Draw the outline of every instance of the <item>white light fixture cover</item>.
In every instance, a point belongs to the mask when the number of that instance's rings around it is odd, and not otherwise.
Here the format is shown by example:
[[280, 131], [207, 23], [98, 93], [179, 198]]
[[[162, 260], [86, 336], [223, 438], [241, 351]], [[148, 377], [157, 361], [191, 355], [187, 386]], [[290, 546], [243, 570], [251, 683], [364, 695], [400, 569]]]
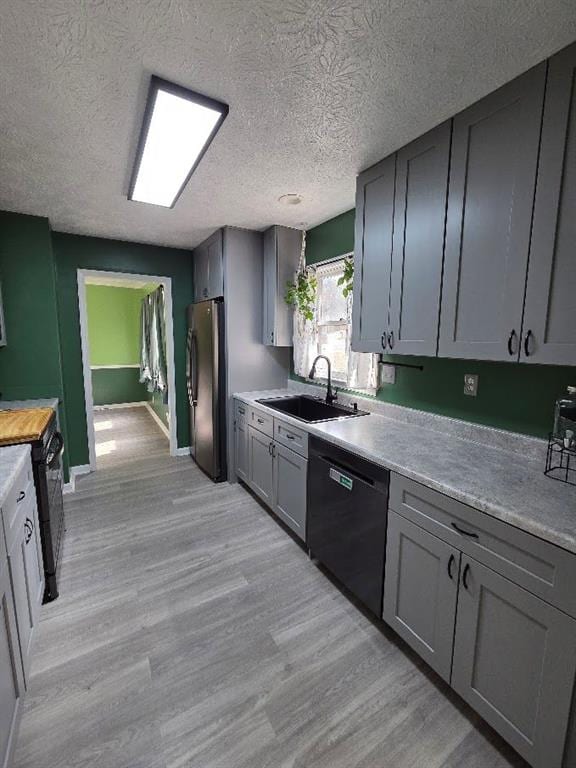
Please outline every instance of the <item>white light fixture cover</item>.
[[172, 208], [228, 113], [228, 105], [156, 77], [152, 76], [142, 128], [128, 196], [130, 200]]

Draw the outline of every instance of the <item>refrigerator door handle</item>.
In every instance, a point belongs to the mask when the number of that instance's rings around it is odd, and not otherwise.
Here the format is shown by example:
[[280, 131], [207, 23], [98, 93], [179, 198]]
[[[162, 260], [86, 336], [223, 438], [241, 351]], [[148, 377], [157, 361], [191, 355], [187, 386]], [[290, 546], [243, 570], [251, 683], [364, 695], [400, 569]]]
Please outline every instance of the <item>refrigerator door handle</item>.
[[198, 374], [197, 355], [197, 344], [196, 335], [192, 329], [188, 329], [187, 340], [186, 376], [187, 389], [188, 397], [190, 405], [194, 407], [197, 402], [197, 378]]

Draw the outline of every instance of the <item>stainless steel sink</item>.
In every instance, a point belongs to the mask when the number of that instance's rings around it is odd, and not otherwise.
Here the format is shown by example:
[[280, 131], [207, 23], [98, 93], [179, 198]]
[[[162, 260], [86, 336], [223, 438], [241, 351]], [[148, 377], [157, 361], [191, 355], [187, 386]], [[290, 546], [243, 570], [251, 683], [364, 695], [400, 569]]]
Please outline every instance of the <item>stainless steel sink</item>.
[[304, 395], [296, 395], [278, 398], [260, 399], [256, 402], [305, 422], [310, 423], [315, 423], [367, 415], [369, 413], [356, 408], [334, 403], [330, 405], [320, 398]]

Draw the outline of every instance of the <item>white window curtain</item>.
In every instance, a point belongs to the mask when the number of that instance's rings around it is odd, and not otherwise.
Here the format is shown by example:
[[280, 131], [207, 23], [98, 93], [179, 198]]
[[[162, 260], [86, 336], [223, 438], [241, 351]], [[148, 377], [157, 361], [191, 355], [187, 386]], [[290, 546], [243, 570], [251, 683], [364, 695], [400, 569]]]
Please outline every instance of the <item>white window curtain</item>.
[[167, 382], [165, 332], [165, 307], [163, 287], [161, 286], [143, 299], [141, 305], [141, 347], [140, 382], [146, 384], [148, 392], [162, 392], [167, 402]]
[[295, 310], [294, 333], [294, 371], [298, 375], [307, 379], [314, 358], [319, 354], [324, 354], [330, 358], [332, 365], [332, 377], [335, 382], [346, 388], [375, 394], [378, 386], [378, 355], [353, 352], [351, 348], [352, 294], [345, 298], [338, 283], [339, 278], [343, 275], [345, 258], [352, 258], [353, 254], [348, 254], [340, 259], [307, 268], [314, 271], [317, 279], [317, 291], [313, 320], [305, 320], [299, 312]]

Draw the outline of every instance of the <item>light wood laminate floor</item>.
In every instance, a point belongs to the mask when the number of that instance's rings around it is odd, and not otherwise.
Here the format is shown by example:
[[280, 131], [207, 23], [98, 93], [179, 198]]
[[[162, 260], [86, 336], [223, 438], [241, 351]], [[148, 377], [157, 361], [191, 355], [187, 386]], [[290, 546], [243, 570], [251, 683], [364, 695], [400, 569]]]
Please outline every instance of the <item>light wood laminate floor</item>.
[[[118, 435], [116, 450], [103, 457], [98, 472], [80, 479], [75, 495], [66, 497], [67, 533], [64, 547], [59, 600], [43, 608], [15, 760], [16, 768], [497, 768], [525, 765], [384, 627], [370, 620], [309, 560], [305, 552], [240, 485], [212, 484], [187, 457], [170, 458], [151, 418], [129, 411], [106, 411], [96, 417], [113, 421], [107, 432]], [[148, 450], [134, 451], [130, 433]]]

